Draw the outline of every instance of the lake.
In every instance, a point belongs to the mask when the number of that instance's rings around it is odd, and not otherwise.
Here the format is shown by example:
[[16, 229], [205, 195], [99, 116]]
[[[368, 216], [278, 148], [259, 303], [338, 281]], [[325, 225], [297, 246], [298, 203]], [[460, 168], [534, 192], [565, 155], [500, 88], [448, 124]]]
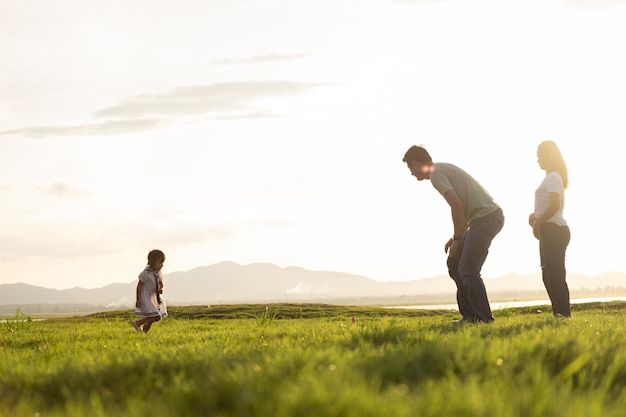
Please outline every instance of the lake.
[[[491, 302], [490, 305], [492, 310], [496, 310], [506, 308], [525, 307], [539, 305], [546, 305], [550, 306], [550, 301], [547, 299], [543, 299], [539, 300], [516, 301], [496, 302]], [[457, 310], [459, 305], [455, 304], [443, 304], [396, 306], [389, 306], [385, 308], [419, 309], [432, 309]], [[626, 301], [626, 297], [604, 297], [600, 298], [588, 298], [570, 299], [571, 304], [583, 303], [598, 302], [621, 301]]]

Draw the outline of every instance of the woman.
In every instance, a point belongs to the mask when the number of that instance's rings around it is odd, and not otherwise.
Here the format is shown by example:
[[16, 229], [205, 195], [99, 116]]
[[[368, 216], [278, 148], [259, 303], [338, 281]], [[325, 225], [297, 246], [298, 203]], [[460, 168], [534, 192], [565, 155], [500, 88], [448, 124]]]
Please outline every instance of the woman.
[[570, 230], [563, 216], [564, 198], [564, 191], [568, 185], [568, 173], [566, 165], [558, 146], [552, 141], [544, 141], [538, 146], [537, 157], [540, 168], [546, 172], [546, 176], [535, 193], [535, 210], [529, 217], [529, 223], [533, 230], [534, 236], [539, 240], [542, 275], [543, 281], [552, 304], [552, 310], [555, 317], [571, 318], [571, 313], [569, 291], [566, 281], [565, 255], [566, 249], [570, 241]]

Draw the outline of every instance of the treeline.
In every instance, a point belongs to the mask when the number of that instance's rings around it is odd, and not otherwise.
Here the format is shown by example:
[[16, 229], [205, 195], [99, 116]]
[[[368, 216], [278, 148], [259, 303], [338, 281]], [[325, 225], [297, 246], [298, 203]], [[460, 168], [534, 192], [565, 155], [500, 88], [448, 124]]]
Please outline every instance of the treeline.
[[11, 305], [0, 305], [0, 316], [11, 317], [17, 314], [22, 315], [52, 315], [61, 314], [65, 315], [70, 314], [88, 314], [98, 312], [114, 310], [114, 308], [110, 308], [102, 305], [84, 304], [51, 303], [49, 304], [33, 304]]

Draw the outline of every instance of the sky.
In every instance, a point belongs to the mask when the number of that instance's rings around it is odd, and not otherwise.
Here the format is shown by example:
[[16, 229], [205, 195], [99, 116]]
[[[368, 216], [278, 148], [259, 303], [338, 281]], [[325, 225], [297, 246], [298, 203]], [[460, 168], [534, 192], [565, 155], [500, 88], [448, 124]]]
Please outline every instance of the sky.
[[483, 278], [492, 280], [508, 273], [540, 273], [538, 245], [526, 220], [534, 205], [534, 192], [545, 174], [536, 163], [536, 146], [548, 138], [559, 145], [569, 168], [571, 186], [566, 190], [565, 217], [573, 233], [566, 260], [568, 271], [591, 276], [611, 271], [626, 272], [623, 244], [622, 150], [626, 132], [625, 0], [315, 0], [189, 0], [171, 1], [0, 0], [0, 284], [20, 282], [52, 288], [96, 288], [112, 283], [134, 281], [144, 267], [149, 249], [158, 248], [166, 252], [165, 274], [228, 261], [244, 264], [263, 263], [356, 274], [378, 281], [406, 281], [447, 274], [444, 245], [453, 232], [449, 207], [428, 181], [417, 182], [401, 159], [412, 144], [424, 144], [436, 162], [454, 163], [474, 176], [503, 208], [506, 219], [483, 268]]

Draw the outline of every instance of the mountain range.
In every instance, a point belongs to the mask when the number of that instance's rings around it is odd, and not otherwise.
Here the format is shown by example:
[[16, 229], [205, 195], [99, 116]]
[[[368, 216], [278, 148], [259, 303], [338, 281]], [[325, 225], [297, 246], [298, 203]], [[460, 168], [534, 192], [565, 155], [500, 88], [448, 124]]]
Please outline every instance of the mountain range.
[[[164, 276], [165, 287], [163, 296], [169, 305], [293, 302], [319, 302], [343, 304], [403, 304], [454, 303], [456, 289], [452, 280], [446, 275], [403, 282], [378, 282], [365, 277], [346, 273], [308, 270], [297, 267], [282, 268], [272, 264], [260, 263], [241, 265], [231, 262], [223, 262], [214, 265], [200, 267], [184, 272], [172, 272]], [[45, 305], [50, 306], [63, 304], [73, 306], [70, 311], [78, 311], [76, 306], [93, 306], [87, 310], [132, 308], [135, 300], [136, 281], [127, 283], [117, 283], [94, 289], [76, 288], [59, 290], [19, 283], [0, 285], [0, 313], [10, 313], [10, 309], [22, 305]], [[545, 290], [540, 274], [521, 274], [511, 273], [496, 279], [484, 279], [490, 300], [519, 300], [545, 298]], [[572, 296], [626, 296], [626, 274], [611, 272], [590, 277], [579, 274], [568, 274], [568, 283]]]

